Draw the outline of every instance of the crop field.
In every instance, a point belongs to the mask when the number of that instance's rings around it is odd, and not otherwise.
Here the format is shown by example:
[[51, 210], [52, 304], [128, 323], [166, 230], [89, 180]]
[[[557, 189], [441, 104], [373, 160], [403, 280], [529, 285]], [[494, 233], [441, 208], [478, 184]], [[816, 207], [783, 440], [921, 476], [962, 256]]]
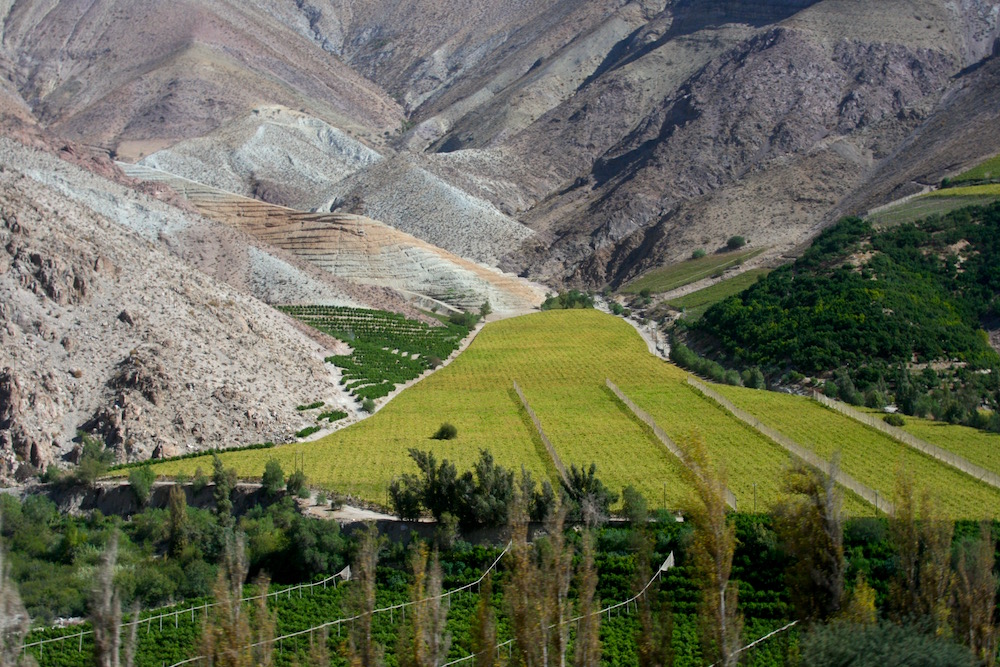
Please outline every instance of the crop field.
[[[387, 503], [387, 488], [393, 477], [416, 470], [407, 453], [410, 448], [429, 450], [456, 463], [460, 470], [469, 469], [483, 448], [491, 450], [499, 464], [557, 483], [556, 470], [512, 387], [516, 379], [565, 465], [597, 465], [600, 478], [616, 492], [631, 483], [647, 497], [651, 507], [676, 508], [688, 492], [679, 463], [603, 384], [609, 377], [680, 445], [696, 437], [703, 441], [711, 459], [724, 468], [742, 511], [767, 511], [778, 497], [781, 477], [790, 455], [687, 386], [686, 372], [649, 354], [637, 332], [620, 319], [592, 310], [560, 310], [533, 314], [489, 324], [467, 350], [450, 364], [403, 392], [373, 416], [318, 441], [223, 453], [222, 460], [244, 478], [260, 478], [268, 459], [277, 458], [286, 470], [294, 469], [298, 458], [313, 485], [379, 503]], [[947, 512], [955, 517], [978, 518], [987, 510], [992, 517], [1000, 513], [999, 492], [804, 398], [742, 388], [715, 387], [736, 404], [827, 459], [839, 448], [842, 469], [891, 499], [898, 462], [903, 461], [930, 490], [939, 495]], [[211, 472], [209, 456], [157, 463], [158, 474]], [[851, 515], [871, 515], [875, 509], [850, 494], [845, 494], [845, 507]], [[456, 426], [459, 436], [453, 440], [432, 440], [431, 436], [446, 421]]]
[[927, 196], [919, 197], [885, 210], [873, 214], [867, 217], [876, 227], [883, 228], [902, 224], [915, 222], [931, 215], [941, 215], [968, 206], [980, 206], [989, 204], [996, 200], [999, 195], [983, 195], [973, 196], [968, 194], [962, 195], [953, 194], [955, 191], [966, 190], [966, 188], [954, 188], [948, 190], [952, 195], [935, 197]]
[[[1000, 474], [1000, 434], [992, 433], [969, 427], [915, 417], [901, 415], [905, 422], [903, 430], [918, 438], [965, 458], [971, 462], [993, 472]], [[884, 412], [870, 409], [865, 411], [880, 417], [884, 416]]]
[[[587, 465], [595, 461], [602, 480], [616, 491], [631, 483], [649, 497], [651, 505], [660, 506], [666, 486], [668, 505], [675, 508], [683, 492], [678, 465], [658, 441], [646, 432], [603, 385], [607, 376], [626, 375], [639, 368], [663, 381], [679, 382], [683, 374], [648, 354], [644, 343], [630, 326], [618, 319], [590, 309], [539, 313], [494, 323], [485, 329], [467, 351], [450, 364], [396, 397], [375, 415], [319, 441], [221, 455], [242, 477], [260, 477], [268, 458], [277, 458], [285, 469], [293, 469], [295, 456], [305, 456], [305, 470], [313, 483], [378, 502], [385, 502], [387, 486], [394, 476], [416, 470], [407, 453], [410, 448], [428, 449], [466, 469], [478, 458], [480, 449], [490, 449], [499, 463], [519, 471], [522, 465], [538, 479], [557, 480], [555, 469], [511, 386], [516, 378], [565, 464]], [[155, 467], [160, 474], [211, 470], [208, 457], [166, 462]], [[445, 420], [457, 426], [458, 438], [448, 441], [431, 440], [431, 436]]]
[[696, 259], [691, 259], [672, 265], [651, 270], [634, 280], [621, 290], [625, 293], [636, 294], [645, 289], [655, 293], [666, 292], [713, 275], [752, 258], [764, 252], [766, 248], [716, 253]]
[[951, 182], [953, 185], [986, 181], [995, 181], [1000, 180], [1000, 154], [986, 161], [952, 179]]
[[751, 286], [760, 278], [770, 273], [770, 269], [752, 269], [687, 295], [668, 301], [669, 305], [676, 309], [683, 309], [685, 319], [691, 321], [699, 320], [707, 309], [716, 303], [741, 292]]
[[1000, 183], [974, 185], [959, 187], [940, 189], [926, 195], [927, 198], [973, 197], [996, 197], [1000, 196]]
[[280, 310], [350, 345], [352, 349], [350, 354], [330, 356], [326, 360], [342, 369], [342, 383], [355, 397], [376, 399], [388, 395], [396, 386], [417, 377], [433, 365], [435, 358], [438, 362], [449, 356], [469, 332], [469, 328], [446, 322], [441, 326], [431, 326], [390, 312], [344, 307], [318, 306], [282, 306]]
[[[377, 502], [386, 502], [386, 489], [393, 476], [416, 470], [407, 453], [410, 448], [428, 449], [466, 469], [475, 461], [481, 449], [490, 449], [500, 464], [519, 470], [522, 465], [537, 478], [557, 480], [554, 467], [511, 386], [516, 378], [565, 465], [596, 463], [602, 480], [616, 491], [631, 483], [646, 495], [652, 507], [676, 507], [686, 492], [679, 464], [603, 384], [608, 376], [628, 393], [640, 387], [683, 399], [682, 407], [669, 413], [677, 423], [660, 425], [678, 439], [702, 432], [711, 456], [727, 458], [731, 486], [748, 508], [753, 506], [753, 485], [757, 483], [758, 505], [763, 510], [774, 498], [777, 475], [788, 459], [783, 452], [730, 418], [684, 386], [686, 373], [648, 354], [645, 344], [631, 327], [617, 318], [591, 310], [548, 311], [490, 324], [458, 359], [396, 397], [375, 415], [319, 441], [221, 455], [244, 478], [260, 477], [268, 458], [277, 458], [286, 470], [294, 467], [295, 456], [304, 456], [306, 473], [315, 484]], [[166, 462], [155, 466], [160, 474], [211, 470], [208, 457]], [[448, 442], [429, 438], [445, 420], [457, 426], [459, 437]]]
[[847, 417], [834, 412], [805, 397], [727, 386], [714, 386], [718, 392], [768, 425], [828, 460], [839, 450], [841, 469], [891, 499], [894, 491], [896, 471], [901, 464], [914, 474], [919, 486], [927, 489], [938, 499], [944, 512], [953, 518], [997, 518], [1000, 514], [1000, 491], [977, 481]]

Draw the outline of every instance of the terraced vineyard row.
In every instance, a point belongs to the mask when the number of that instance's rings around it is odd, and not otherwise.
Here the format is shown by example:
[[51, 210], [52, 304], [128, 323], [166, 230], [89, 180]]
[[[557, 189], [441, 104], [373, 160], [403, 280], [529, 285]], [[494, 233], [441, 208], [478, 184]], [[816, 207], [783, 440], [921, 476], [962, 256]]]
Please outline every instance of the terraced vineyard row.
[[375, 399], [388, 395], [398, 385], [417, 377], [433, 365], [448, 357], [470, 331], [467, 327], [450, 323], [433, 326], [389, 312], [345, 307], [321, 306], [281, 306], [281, 310], [322, 331], [349, 344], [352, 349], [351, 354], [329, 356], [327, 360], [343, 370], [342, 383], [355, 397]]
[[904, 466], [914, 474], [919, 484], [935, 495], [948, 515], [957, 518], [997, 518], [1000, 514], [1000, 490], [989, 487], [888, 437], [806, 398], [729, 386], [715, 386], [716, 390], [738, 406], [802, 445], [829, 460], [839, 450], [842, 470], [892, 499], [897, 467]]

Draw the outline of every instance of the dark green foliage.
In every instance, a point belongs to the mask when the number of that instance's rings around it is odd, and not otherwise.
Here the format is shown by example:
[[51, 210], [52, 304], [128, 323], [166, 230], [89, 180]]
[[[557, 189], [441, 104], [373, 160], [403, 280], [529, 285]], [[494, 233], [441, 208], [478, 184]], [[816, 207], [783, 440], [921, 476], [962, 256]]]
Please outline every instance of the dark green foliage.
[[636, 489], [630, 485], [624, 488], [622, 493], [623, 501], [623, 512], [630, 522], [636, 526], [644, 526], [647, 522], [649, 518], [648, 504], [644, 496]]
[[600, 523], [607, 519], [610, 512], [610, 506], [618, 500], [618, 495], [607, 488], [597, 476], [597, 467], [593, 462], [588, 469], [578, 468], [573, 463], [567, 472], [568, 482], [563, 481], [562, 486], [569, 508], [568, 518], [572, 521], [585, 521], [589, 524]]
[[300, 430], [295, 433], [296, 438], [304, 438], [315, 433], [321, 429], [321, 427], [316, 425], [311, 425]]
[[322, 331], [348, 343], [352, 349], [350, 354], [330, 356], [325, 360], [343, 369], [342, 384], [359, 400], [376, 399], [387, 395], [398, 385], [417, 377], [431, 366], [431, 358], [444, 359], [452, 353], [478, 320], [476, 313], [457, 313], [448, 322], [438, 326], [408, 319], [396, 313], [355, 308], [320, 306], [284, 306], [280, 309]]
[[80, 459], [73, 474], [73, 482], [87, 486], [92, 486], [100, 476], [106, 473], [114, 459], [114, 452], [105, 448], [104, 444], [89, 434], [81, 432], [77, 434], [82, 443]]
[[375, 409], [375, 404], [373, 398], [367, 397], [362, 400], [361, 407], [363, 411], [370, 414], [374, 413]]
[[699, 259], [706, 256], [706, 251], [702, 248], [698, 248], [693, 251], [691, 255], [691, 259]]
[[476, 314], [471, 312], [457, 312], [450, 315], [448, 319], [449, 323], [453, 325], [462, 327], [471, 330], [477, 323], [480, 317]]
[[418, 478], [413, 475], [407, 474], [397, 478], [393, 479], [389, 488], [390, 500], [394, 514], [404, 521], [412, 521], [420, 519], [423, 490], [423, 486]]
[[594, 308], [593, 297], [589, 294], [574, 289], [567, 292], [561, 292], [557, 295], [547, 297], [541, 306], [541, 310], [575, 309], [576, 308]]
[[910, 627], [902, 627], [886, 623], [869, 626], [836, 623], [830, 625], [816, 626], [802, 638], [802, 663], [811, 667], [832, 667], [846, 665], [856, 667], [972, 667], [978, 664], [968, 649], [948, 641], [924, 634]]
[[451, 440], [457, 437], [458, 433], [455, 426], [445, 421], [431, 437], [437, 440]]
[[743, 386], [755, 389], [764, 389], [766, 385], [765, 379], [763, 374], [758, 367], [753, 367], [743, 371], [740, 376]]
[[267, 497], [274, 498], [283, 490], [285, 485], [284, 472], [278, 460], [272, 458], [266, 463], [264, 472], [262, 476], [262, 486]]
[[622, 316], [625, 310], [625, 308], [621, 304], [616, 302], [612, 302], [611, 307], [611, 312], [615, 315]]
[[144, 507], [149, 500], [156, 477], [156, 476], [149, 464], [136, 468], [131, 471], [128, 478], [130, 487], [134, 494], [139, 505]]
[[[692, 328], [709, 335], [726, 359], [741, 367], [759, 366], [768, 376], [777, 377], [791, 370], [812, 375], [834, 372], [839, 399], [855, 404], [888, 402], [893, 394], [904, 412], [966, 423], [984, 422], [975, 410], [982, 401], [995, 405], [998, 387], [997, 372], [982, 374], [974, 370], [1000, 367], [1000, 358], [990, 346], [979, 322], [1000, 312], [1000, 203], [985, 207], [972, 207], [879, 232], [859, 218], [847, 218], [823, 232], [797, 262], [774, 271], [740, 294], [715, 305]], [[914, 357], [920, 362], [956, 359], [969, 367], [949, 369], [943, 379], [928, 368], [925, 374], [911, 375], [908, 367]], [[857, 267], [850, 260], [859, 256], [864, 263]]]
[[[173, 461], [177, 461], [191, 458], [202, 457], [210, 453], [230, 452], [245, 451], [271, 448], [275, 446], [273, 442], [266, 442], [264, 443], [258, 443], [242, 446], [196, 451], [181, 455], [156, 460], [159, 463]], [[107, 470], [112, 471], [130, 469], [146, 465], [146, 461], [139, 461], [137, 462], [129, 462], [112, 465]]]
[[349, 413], [339, 410], [335, 410], [331, 411], [326, 411], [318, 415], [317, 421], [323, 421], [324, 419], [331, 423], [347, 417]]
[[898, 414], [888, 414], [883, 417], [883, 421], [891, 426], [900, 427], [905, 426], [905, 421], [903, 417]]
[[440, 522], [446, 512], [456, 516], [463, 528], [506, 525], [514, 494], [514, 472], [496, 464], [491, 453], [484, 449], [472, 470], [459, 475], [453, 463], [447, 460], [438, 463], [433, 453], [412, 449], [408, 452], [419, 469], [419, 475], [407, 474], [393, 481], [390, 486], [390, 497], [395, 513], [406, 521], [419, 517], [421, 506], [426, 509]]
[[728, 250], [736, 250], [742, 248], [746, 243], [746, 239], [742, 236], [734, 235], [727, 240], [726, 246]]
[[296, 407], [296, 411], [306, 411], [322, 407], [325, 403], [322, 401], [318, 401], [305, 405], [300, 405]]
[[216, 511], [221, 526], [228, 527], [233, 523], [232, 511], [233, 505], [231, 496], [237, 482], [237, 476], [234, 469], [227, 469], [218, 455], [213, 454], [213, 469], [212, 482], [214, 486], [213, 496], [215, 501]]
[[288, 476], [286, 484], [286, 491], [290, 494], [301, 496], [304, 490], [308, 494], [307, 485], [307, 478], [305, 473], [302, 469], [297, 469]]
[[718, 383], [729, 384], [740, 386], [742, 382], [739, 372], [725, 369], [720, 363], [700, 356], [684, 344], [674, 341], [670, 347], [670, 359], [679, 366], [708, 379]]

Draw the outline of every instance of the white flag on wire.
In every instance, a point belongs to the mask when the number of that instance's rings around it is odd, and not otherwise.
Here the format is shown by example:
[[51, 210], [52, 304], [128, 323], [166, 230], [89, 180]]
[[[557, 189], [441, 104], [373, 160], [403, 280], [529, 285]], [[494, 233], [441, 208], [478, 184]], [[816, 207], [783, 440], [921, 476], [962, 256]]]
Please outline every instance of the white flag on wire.
[[671, 552], [666, 559], [660, 567], [660, 571], [663, 572], [667, 571], [675, 565], [674, 554], [675, 553]]
[[349, 564], [345, 568], [334, 576], [339, 577], [348, 582], [351, 578], [351, 569]]

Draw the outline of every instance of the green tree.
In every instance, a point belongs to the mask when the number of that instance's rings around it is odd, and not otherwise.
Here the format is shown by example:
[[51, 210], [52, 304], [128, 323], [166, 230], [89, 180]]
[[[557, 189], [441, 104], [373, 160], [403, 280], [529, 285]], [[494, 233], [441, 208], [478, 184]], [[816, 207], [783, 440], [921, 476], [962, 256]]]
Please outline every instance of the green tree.
[[264, 472], [262, 476], [262, 486], [266, 496], [271, 499], [277, 497], [284, 488], [285, 484], [284, 472], [278, 460], [274, 458], [270, 458], [266, 464]]
[[303, 470], [297, 469], [288, 476], [286, 486], [287, 493], [299, 496], [301, 496], [304, 490], [307, 492], [307, 478]]
[[998, 645], [998, 630], [995, 619], [998, 578], [994, 571], [995, 559], [995, 544], [989, 523], [983, 522], [980, 527], [978, 539], [968, 540], [959, 545], [955, 589], [955, 622], [956, 638], [966, 645], [981, 663], [990, 667], [995, 664]]
[[742, 618], [737, 609], [737, 586], [730, 581], [736, 542], [735, 526], [727, 520], [726, 489], [725, 476], [710, 466], [704, 445], [700, 440], [692, 439], [684, 447], [687, 479], [694, 493], [686, 502], [686, 517], [693, 527], [693, 536], [689, 554], [702, 582], [702, 598], [699, 617], [703, 626], [702, 639], [705, 649], [704, 654], [718, 661], [723, 667], [735, 667], [742, 630]]
[[595, 549], [593, 532], [589, 530], [584, 534], [582, 558], [577, 575], [577, 614], [580, 618], [578, 623], [574, 648], [573, 663], [574, 667], [598, 667], [601, 661], [600, 618], [597, 612], [600, 608], [600, 601], [595, 596], [598, 578], [594, 560]]
[[140, 507], [144, 507], [149, 501], [156, 476], [152, 469], [149, 465], [144, 465], [131, 470], [128, 478], [130, 487]]
[[214, 485], [213, 496], [220, 525], [225, 528], [233, 526], [234, 520], [232, 514], [233, 505], [231, 496], [237, 482], [236, 470], [230, 468], [226, 469], [219, 455], [213, 454], [213, 470], [212, 481]]
[[774, 510], [774, 527], [788, 561], [785, 581], [792, 601], [800, 618], [823, 620], [838, 612], [841, 607], [844, 588], [845, 564], [843, 545], [843, 523], [842, 498], [836, 487], [837, 466], [835, 459], [828, 474], [824, 473], [799, 461], [794, 461], [785, 474], [783, 482], [784, 495]]
[[445, 661], [451, 642], [451, 637], [446, 631], [448, 605], [442, 602], [442, 574], [437, 551], [428, 556], [426, 548], [421, 545], [414, 549], [410, 557], [413, 582], [410, 586], [410, 599], [413, 603], [407, 613], [406, 624], [400, 638], [400, 649], [397, 654], [398, 664], [402, 667], [436, 667]]
[[169, 552], [171, 556], [178, 557], [183, 554], [189, 543], [187, 531], [188, 521], [186, 495], [182, 486], [175, 484], [170, 489], [168, 504], [168, 538]]

